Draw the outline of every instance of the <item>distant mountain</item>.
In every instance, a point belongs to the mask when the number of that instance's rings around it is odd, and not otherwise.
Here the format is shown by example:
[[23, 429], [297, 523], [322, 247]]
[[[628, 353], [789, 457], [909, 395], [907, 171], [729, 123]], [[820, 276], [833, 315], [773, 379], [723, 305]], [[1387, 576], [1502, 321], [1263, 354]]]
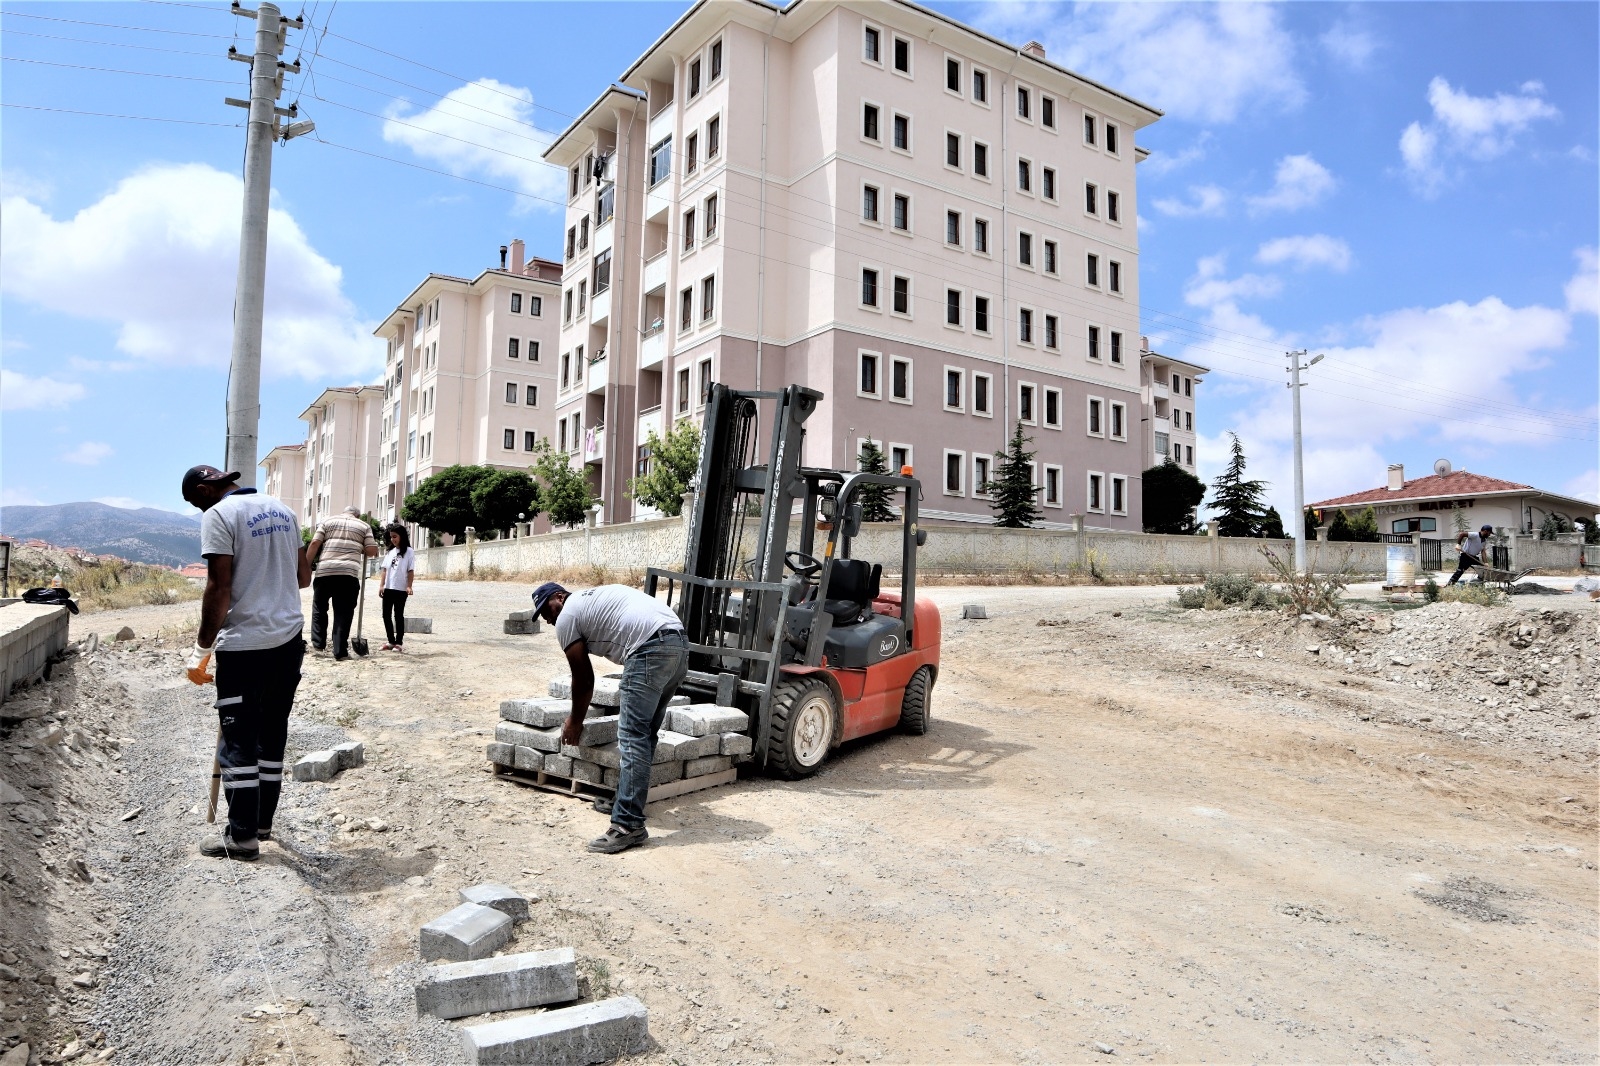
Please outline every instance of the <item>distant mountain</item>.
[[125, 509], [94, 502], [79, 502], [55, 505], [31, 506], [9, 506], [0, 508], [0, 533], [22, 540], [38, 538], [61, 547], [75, 547], [101, 554], [113, 555], [135, 562], [180, 566], [201, 560], [199, 516], [191, 517], [153, 508]]

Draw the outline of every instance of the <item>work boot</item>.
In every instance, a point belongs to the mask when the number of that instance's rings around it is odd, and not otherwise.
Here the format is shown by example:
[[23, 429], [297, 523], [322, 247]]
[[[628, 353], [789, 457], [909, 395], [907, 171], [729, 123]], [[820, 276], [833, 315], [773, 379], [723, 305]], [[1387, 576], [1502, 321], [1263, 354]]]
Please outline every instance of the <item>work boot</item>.
[[604, 835], [589, 842], [586, 847], [587, 851], [608, 854], [615, 854], [642, 844], [648, 839], [648, 832], [643, 826], [629, 831], [613, 823]]
[[262, 843], [269, 842], [273, 839], [273, 832], [271, 827], [262, 827], [258, 829], [257, 838], [258, 842]]
[[592, 802], [592, 806], [595, 811], [609, 816], [613, 813], [614, 801], [612, 797], [596, 796]]
[[229, 831], [225, 830], [220, 837], [210, 837], [201, 842], [199, 849], [202, 855], [214, 858], [231, 858], [243, 861], [255, 861], [259, 856], [260, 850], [258, 840], [234, 841]]

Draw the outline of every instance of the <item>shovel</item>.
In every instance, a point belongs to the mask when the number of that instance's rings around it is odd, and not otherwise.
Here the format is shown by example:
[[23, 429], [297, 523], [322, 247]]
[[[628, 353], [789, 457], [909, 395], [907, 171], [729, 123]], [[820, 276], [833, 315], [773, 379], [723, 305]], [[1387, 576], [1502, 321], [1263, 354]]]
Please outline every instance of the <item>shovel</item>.
[[364, 556], [361, 567], [363, 571], [358, 602], [358, 614], [357, 633], [350, 643], [353, 651], [359, 656], [366, 657], [369, 653], [369, 645], [362, 635], [364, 618], [364, 596], [366, 582], [368, 578], [367, 567], [367, 562]]

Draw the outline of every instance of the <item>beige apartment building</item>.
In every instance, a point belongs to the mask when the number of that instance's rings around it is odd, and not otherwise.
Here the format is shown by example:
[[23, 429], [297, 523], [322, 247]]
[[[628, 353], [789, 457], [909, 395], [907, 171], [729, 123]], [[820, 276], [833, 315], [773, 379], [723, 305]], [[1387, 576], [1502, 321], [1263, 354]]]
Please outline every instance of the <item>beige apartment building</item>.
[[307, 425], [307, 436], [302, 448], [304, 499], [301, 510], [303, 524], [311, 528], [351, 505], [367, 510], [376, 476], [383, 389], [378, 385], [326, 388], [299, 416]]
[[1145, 468], [1159, 464], [1167, 457], [1195, 474], [1196, 431], [1195, 418], [1199, 384], [1208, 368], [1150, 351], [1148, 341], [1141, 337], [1140, 373], [1146, 454]]
[[1045, 525], [1065, 525], [1077, 513], [1093, 528], [1140, 528], [1139, 475], [1153, 451], [1150, 408], [1140, 337], [1135, 135], [1161, 112], [1052, 63], [1037, 43], [1019, 48], [905, 1], [800, 0], [780, 10], [758, 0], [700, 0], [555, 140], [544, 158], [568, 170], [568, 200], [555, 357], [555, 443], [587, 467], [609, 523], [643, 514], [627, 494], [627, 479], [649, 462], [643, 442], [670, 419], [698, 418], [710, 381], [765, 391], [796, 382], [822, 391], [827, 400], [808, 423], [805, 463], [849, 468], [867, 437], [923, 478], [927, 519], [991, 521], [983, 486], [1018, 420], [1032, 438]]
[[302, 523], [306, 517], [305, 444], [275, 446], [259, 463], [263, 471], [261, 486], [263, 492], [276, 498], [292, 509]]

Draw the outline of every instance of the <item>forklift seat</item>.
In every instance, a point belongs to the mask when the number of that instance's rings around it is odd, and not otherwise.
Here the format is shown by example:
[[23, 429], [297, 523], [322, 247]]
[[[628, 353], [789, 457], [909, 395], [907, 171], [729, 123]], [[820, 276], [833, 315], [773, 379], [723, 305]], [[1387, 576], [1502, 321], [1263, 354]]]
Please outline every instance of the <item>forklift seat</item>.
[[833, 619], [834, 625], [849, 625], [858, 623], [871, 616], [871, 604], [879, 593], [882, 570], [881, 565], [853, 559], [835, 559], [833, 564], [823, 604], [824, 609]]

